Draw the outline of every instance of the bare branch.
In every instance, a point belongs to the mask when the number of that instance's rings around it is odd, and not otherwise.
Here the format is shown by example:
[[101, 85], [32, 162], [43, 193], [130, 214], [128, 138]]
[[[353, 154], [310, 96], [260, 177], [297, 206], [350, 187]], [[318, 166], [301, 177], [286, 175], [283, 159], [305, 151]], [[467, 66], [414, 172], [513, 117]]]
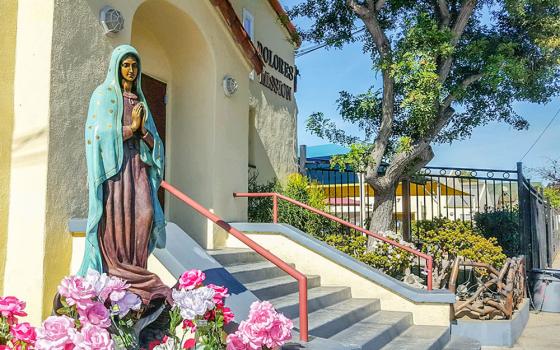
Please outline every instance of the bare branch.
[[441, 19], [441, 26], [444, 27], [448, 27], [450, 22], [450, 14], [447, 2], [446, 0], [437, 0], [437, 3], [439, 12]]
[[355, 0], [346, 0], [347, 5], [351, 8], [356, 15], [363, 21], [366, 26], [376, 45], [376, 47], [382, 59], [384, 59], [388, 57], [390, 53], [390, 47], [389, 42], [387, 38], [380, 25], [375, 13], [374, 9], [369, 9], [360, 4]]
[[375, 11], [378, 11], [382, 9], [385, 4], [386, 0], [378, 0], [375, 5]]
[[[388, 143], [392, 132], [392, 128], [394, 117], [394, 80], [386, 68], [383, 72], [383, 88], [382, 111], [382, 119], [378, 134], [376, 136], [371, 154], [371, 161], [366, 172], [366, 177], [372, 183], [377, 182], [377, 171], [385, 154]], [[369, 6], [367, 8], [357, 3], [356, 0], [346, 0], [347, 4], [364, 23], [374, 41], [377, 50], [382, 60], [390, 59], [391, 50], [388, 39], [382, 29], [376, 16], [376, 9], [378, 5], [380, 9], [384, 5], [385, 1], [381, 0], [376, 1], [375, 8], [371, 7], [374, 1], [368, 1]]]
[[[464, 4], [460, 11], [454, 24], [452, 30], [452, 35], [451, 44], [454, 48], [459, 41], [472, 14], [477, 4], [477, 0], [467, 0]], [[439, 80], [442, 84], [447, 78], [449, 74], [453, 60], [453, 56], [451, 54], [443, 63], [440, 68], [439, 73]]]
[[391, 136], [394, 117], [394, 80], [388, 71], [384, 70], [383, 73], [383, 88], [382, 111], [382, 118], [378, 134], [375, 139], [372, 151], [370, 155], [371, 160], [370, 165], [366, 171], [366, 178], [373, 179], [377, 177], [377, 172], [381, 163]]

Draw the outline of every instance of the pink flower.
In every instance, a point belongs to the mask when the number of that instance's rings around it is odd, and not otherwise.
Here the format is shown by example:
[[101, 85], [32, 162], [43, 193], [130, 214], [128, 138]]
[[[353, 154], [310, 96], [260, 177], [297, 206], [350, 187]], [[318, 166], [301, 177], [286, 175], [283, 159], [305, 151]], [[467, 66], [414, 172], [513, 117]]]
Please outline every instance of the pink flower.
[[266, 301], [260, 302], [253, 302], [250, 308], [249, 318], [249, 322], [255, 324], [260, 324], [260, 327], [265, 328], [269, 327], [272, 322], [276, 312], [273, 306], [270, 302]]
[[[228, 349], [237, 349], [235, 343], [242, 342], [249, 349], [273, 348], [281, 346], [292, 337], [291, 332], [293, 326], [292, 322], [283, 315], [278, 313], [268, 301], [254, 302], [251, 306], [248, 320], [240, 323], [238, 330], [231, 339], [232, 345], [228, 344]], [[246, 349], [242, 347], [239, 349]]]
[[233, 319], [234, 321], [234, 314], [230, 308], [228, 307], [223, 307], [223, 310], [224, 324], [229, 324]]
[[70, 276], [64, 278], [58, 288], [58, 291], [61, 296], [65, 298], [65, 299], [69, 306], [76, 305], [78, 309], [84, 309], [92, 303], [92, 299], [96, 296], [93, 286], [82, 277], [78, 276]]
[[114, 344], [108, 331], [100, 327], [90, 324], [85, 324], [82, 328], [81, 332], [77, 334], [74, 340], [76, 344], [76, 349], [93, 350], [111, 350], [114, 348]]
[[196, 288], [202, 285], [202, 283], [205, 279], [205, 275], [201, 270], [191, 269], [193, 270], [188, 270], [183, 273], [179, 279], [179, 288], [184, 289], [191, 290]]
[[50, 316], [43, 322], [42, 327], [37, 329], [37, 340], [34, 347], [38, 350], [64, 350], [73, 349], [74, 347], [72, 339], [75, 329], [75, 325], [74, 320], [66, 316]]
[[7, 318], [10, 323], [14, 322], [16, 317], [25, 316], [27, 315], [24, 311], [26, 303], [13, 296], [8, 296], [4, 297], [0, 297], [0, 316]]
[[238, 332], [231, 334], [228, 335], [226, 340], [226, 344], [227, 344], [226, 350], [247, 350], [251, 349], [248, 344], [247, 344], [243, 341], [243, 337], [239, 331]]
[[123, 280], [119, 278], [115, 277], [111, 277], [103, 291], [103, 295], [108, 295], [111, 301], [116, 302], [120, 301], [125, 295], [127, 290], [130, 285]]
[[223, 286], [219, 286], [212, 284], [208, 284], [207, 287], [213, 289], [215, 293], [214, 296], [214, 303], [217, 305], [223, 305], [224, 303], [224, 299], [229, 296], [227, 288]]
[[280, 346], [291, 339], [292, 335], [291, 331], [293, 327], [292, 321], [288, 319], [282, 314], [278, 314], [276, 319], [273, 322], [268, 331], [271, 343], [266, 345], [270, 348], [272, 348], [276, 346]]
[[102, 303], [98, 302], [94, 302], [88, 306], [85, 310], [78, 310], [80, 317], [80, 322], [83, 324], [90, 324], [98, 326], [104, 328], [108, 328], [111, 324], [110, 316], [109, 312], [106, 307]]
[[239, 326], [238, 330], [244, 341], [246, 343], [252, 348], [260, 349], [264, 345], [270, 342], [268, 336], [267, 329], [258, 324], [253, 324], [246, 321], [242, 321]]
[[11, 326], [10, 332], [13, 337], [18, 340], [30, 344], [34, 344], [36, 340], [36, 333], [35, 328], [26, 322], [22, 323], [16, 324]]

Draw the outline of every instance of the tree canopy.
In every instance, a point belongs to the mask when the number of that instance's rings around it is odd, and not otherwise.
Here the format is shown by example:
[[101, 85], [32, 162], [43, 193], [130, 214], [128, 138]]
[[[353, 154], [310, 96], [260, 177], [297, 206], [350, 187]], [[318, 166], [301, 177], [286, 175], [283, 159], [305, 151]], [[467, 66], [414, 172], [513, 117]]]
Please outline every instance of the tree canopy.
[[[371, 55], [374, 70], [387, 72], [388, 78], [394, 80], [394, 116], [392, 120], [389, 151], [395, 151], [398, 143], [408, 143], [424, 139], [439, 142], [447, 142], [468, 137], [474, 128], [493, 120], [504, 121], [519, 129], [527, 128], [527, 121], [511, 108], [514, 101], [546, 102], [559, 93], [560, 73], [560, 0], [446, 1], [409, 0], [379, 1], [308, 0], [290, 10], [291, 16], [303, 16], [315, 19], [311, 26], [300, 30], [303, 39], [312, 42], [328, 42], [332, 47], [342, 48], [345, 43], [361, 41], [365, 53]], [[354, 95], [342, 90], [338, 101], [340, 114], [343, 120], [357, 125], [365, 132], [362, 139], [347, 135], [319, 112], [312, 115], [308, 124], [309, 129], [318, 135], [339, 143], [371, 142], [380, 130], [382, 122], [383, 88], [373, 87], [368, 91]], [[362, 26], [366, 26], [369, 35], [351, 35]]]
[[[447, 143], [469, 137], [475, 127], [494, 121], [506, 122], [517, 129], [528, 128], [528, 122], [512, 108], [515, 101], [546, 103], [560, 92], [560, 0], [311, 0], [305, 0], [288, 11], [292, 17], [306, 17], [312, 20], [307, 28], [299, 28], [302, 39], [308, 42], [325, 43], [334, 48], [341, 48], [348, 42], [362, 42], [364, 54], [370, 55], [372, 62], [372, 86], [376, 72], [381, 72], [383, 84], [357, 94], [341, 91], [337, 102], [340, 115], [344, 121], [358, 126], [364, 133], [358, 138], [348, 134], [320, 111], [309, 116], [307, 129], [318, 136], [340, 144], [362, 144], [353, 150], [351, 157], [356, 160], [356, 152], [361, 151], [366, 165], [366, 181], [377, 190], [384, 191], [394, 188], [396, 180], [407, 174], [415, 172], [433, 158], [432, 143]], [[383, 161], [389, 163], [382, 175], [379, 168]]]

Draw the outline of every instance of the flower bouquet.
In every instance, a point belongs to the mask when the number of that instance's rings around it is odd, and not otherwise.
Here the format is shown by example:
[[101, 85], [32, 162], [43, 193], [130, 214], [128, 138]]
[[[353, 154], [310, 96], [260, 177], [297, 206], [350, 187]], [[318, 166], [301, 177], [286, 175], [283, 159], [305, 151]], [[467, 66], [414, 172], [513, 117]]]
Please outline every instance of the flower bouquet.
[[0, 350], [6, 350], [10, 349], [25, 350], [34, 349], [36, 338], [36, 331], [29, 323], [25, 322], [20, 323], [18, 317], [28, 316], [24, 311], [26, 303], [13, 296], [7, 296], [5, 297], [0, 297]]
[[131, 349], [138, 348], [137, 338], [132, 327], [141, 315], [140, 310], [142, 306], [141, 299], [135, 294], [128, 291], [129, 285], [122, 279], [90, 270], [85, 277], [71, 276], [64, 278], [58, 288], [61, 307], [56, 310], [56, 316], [49, 316], [37, 331], [36, 349], [86, 349], [111, 350], [116, 348]]
[[248, 320], [241, 322], [237, 331], [227, 337], [227, 350], [252, 350], [277, 349], [283, 345], [292, 338], [293, 322], [281, 314], [276, 311], [270, 302], [266, 301], [254, 302], [251, 306]]
[[205, 274], [199, 270], [188, 270], [180, 278], [176, 288], [172, 290], [172, 296], [174, 303], [170, 312], [169, 336], [163, 339], [161, 343], [153, 347], [154, 350], [167, 350], [196, 348], [197, 349], [212, 350], [225, 349], [226, 334], [222, 328], [232, 320], [234, 316], [230, 309], [224, 306], [228, 290], [224, 287], [211, 284], [204, 286]]

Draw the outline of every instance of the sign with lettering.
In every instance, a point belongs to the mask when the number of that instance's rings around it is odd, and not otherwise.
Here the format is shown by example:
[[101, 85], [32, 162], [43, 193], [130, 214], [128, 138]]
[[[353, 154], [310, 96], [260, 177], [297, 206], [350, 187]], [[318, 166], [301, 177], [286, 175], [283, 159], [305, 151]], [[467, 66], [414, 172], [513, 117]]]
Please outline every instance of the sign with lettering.
[[[258, 49], [266, 64], [287, 79], [291, 81], [294, 81], [296, 73], [296, 68], [285, 61], [271, 50], [271, 49], [265, 46], [261, 42], [257, 42]], [[260, 84], [263, 85], [273, 92], [289, 101], [292, 101], [292, 87], [274, 76], [266, 70], [264, 70], [260, 77]]]

